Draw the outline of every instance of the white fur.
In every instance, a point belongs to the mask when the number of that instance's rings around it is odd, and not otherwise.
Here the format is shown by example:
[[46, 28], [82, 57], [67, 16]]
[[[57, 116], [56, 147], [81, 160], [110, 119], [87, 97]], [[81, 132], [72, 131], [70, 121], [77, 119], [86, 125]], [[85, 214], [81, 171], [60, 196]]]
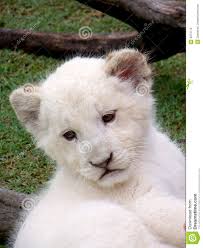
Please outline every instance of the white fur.
[[[26, 219], [18, 234], [14, 248], [53, 248], [57, 247], [66, 248], [144, 248], [161, 248], [184, 247], [184, 224], [185, 220], [184, 203], [185, 184], [184, 157], [175, 144], [164, 134], [158, 131], [154, 122], [153, 98], [149, 92], [143, 96], [137, 93], [135, 88], [130, 80], [123, 80], [117, 76], [109, 75], [106, 68], [112, 66], [107, 60], [100, 58], [83, 58], [77, 57], [63, 64], [40, 85], [36, 89], [35, 96], [40, 97], [40, 105], [38, 125], [34, 127], [33, 123], [25, 123], [26, 127], [35, 137], [39, 146], [58, 164], [54, 178], [51, 181], [47, 190], [42, 193], [38, 204]], [[123, 169], [121, 171], [110, 174], [101, 179], [104, 169], [91, 166], [90, 162], [99, 163], [108, 157], [113, 151], [113, 159], [110, 165], [110, 169]], [[101, 116], [111, 110], [117, 110], [115, 120], [111, 123], [104, 125], [101, 120]], [[77, 140], [68, 141], [61, 135], [67, 130], [74, 130], [77, 134]], [[14, 102], [20, 101], [15, 91], [11, 97], [11, 101], [18, 116], [21, 120], [19, 111]], [[151, 88], [151, 79], [142, 79], [141, 83]], [[84, 144], [89, 146], [89, 151], [85, 153], [82, 150]], [[131, 50], [121, 50], [118, 54], [131, 53]]]

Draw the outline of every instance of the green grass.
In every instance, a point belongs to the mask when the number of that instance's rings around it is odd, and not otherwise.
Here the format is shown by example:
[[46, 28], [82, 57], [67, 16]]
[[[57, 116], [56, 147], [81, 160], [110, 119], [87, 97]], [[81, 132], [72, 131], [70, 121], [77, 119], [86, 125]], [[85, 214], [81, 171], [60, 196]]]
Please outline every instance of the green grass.
[[184, 149], [185, 139], [185, 125], [186, 121], [185, 98], [185, 84], [186, 80], [185, 75], [185, 69], [186, 59], [184, 54], [179, 54], [175, 56], [166, 60], [160, 61], [155, 64], [155, 73], [154, 94], [157, 100], [156, 107], [157, 105], [157, 118], [160, 124], [164, 131], [167, 131], [171, 138], [179, 143]]
[[[35, 56], [19, 51], [0, 50], [0, 96], [1, 102], [0, 125], [0, 187], [5, 187], [19, 191], [28, 193], [36, 191], [48, 178], [53, 170], [54, 166], [40, 151], [36, 149], [31, 138], [20, 125], [15, 116], [9, 104], [8, 97], [11, 91], [20, 85], [38, 80], [43, 77], [50, 71], [54, 69], [61, 61], [55, 59], [42, 56]], [[85, 7], [72, 0], [67, 1], [63, 0], [48, 1], [42, 0], [21, 0], [15, 1], [9, 0], [1, 0], [0, 5], [0, 27], [13, 28], [33, 29], [41, 31], [70, 32], [77, 32], [81, 26], [89, 26], [95, 32], [128, 31], [132, 28], [114, 19]], [[157, 100], [157, 117], [161, 127], [175, 140], [181, 143], [185, 138], [185, 55], [177, 55], [169, 59], [156, 63], [154, 71], [155, 75], [154, 93]]]
[[93, 32], [103, 32], [120, 31], [124, 31], [131, 30], [130, 27], [110, 17], [92, 9], [88, 8], [74, 0], [17, 0], [1, 0], [0, 5], [0, 27], [26, 29], [34, 29], [39, 31], [68, 32], [78, 32], [79, 28], [83, 26], [89, 26]]

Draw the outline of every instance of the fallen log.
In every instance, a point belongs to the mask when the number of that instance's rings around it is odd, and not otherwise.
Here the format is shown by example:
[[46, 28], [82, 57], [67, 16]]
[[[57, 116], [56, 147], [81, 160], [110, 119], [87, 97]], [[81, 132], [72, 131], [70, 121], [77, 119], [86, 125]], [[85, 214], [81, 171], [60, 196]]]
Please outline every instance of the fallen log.
[[156, 24], [162, 24], [167, 25], [171, 27], [177, 28], [181, 28], [185, 29], [186, 25], [186, 4], [185, 0], [87, 0], [89, 1], [83, 0], [76, 0], [79, 2], [92, 8], [96, 9], [100, 11], [116, 18], [128, 24], [133, 27], [136, 26], [139, 30], [139, 25], [142, 29], [144, 23], [148, 22], [152, 22]]
[[[85, 5], [109, 15], [119, 20], [128, 24], [141, 34], [142, 32], [142, 44], [141, 48], [143, 51], [150, 52], [152, 61], [155, 61], [167, 58], [180, 52], [185, 52], [185, 47], [186, 33], [185, 29], [186, 25], [186, 4], [185, 0], [87, 0], [76, 0]], [[152, 24], [150, 27], [146, 29], [150, 24]]]
[[24, 51], [36, 54], [43, 54], [58, 58], [65, 58], [74, 55], [102, 55], [111, 50], [121, 48], [127, 46], [137, 48], [149, 54], [152, 62], [167, 58], [180, 52], [185, 52], [185, 1], [183, 0], [87, 0], [77, 0], [77, 1], [118, 19], [132, 26], [137, 31], [130, 33], [93, 34], [90, 26], [84, 36], [80, 34], [72, 34], [37, 32], [30, 30], [22, 30], [0, 29], [0, 48], [9, 48], [14, 50], [23, 49]]
[[[38, 54], [43, 54], [54, 57], [60, 58], [64, 58], [68, 56], [77, 54], [88, 55], [92, 54], [97, 55], [102, 55], [107, 52], [114, 49], [118, 49], [125, 46], [133, 41], [133, 44], [138, 45], [141, 41], [141, 39], [136, 39], [138, 32], [122, 33], [100, 34], [97, 35], [89, 33], [89, 37], [85, 34], [64, 34], [40, 32], [35, 32], [27, 30], [0, 29], [0, 48], [8, 48], [13, 50], [22, 49], [27, 52]], [[84, 37], [81, 36], [84, 35]]]

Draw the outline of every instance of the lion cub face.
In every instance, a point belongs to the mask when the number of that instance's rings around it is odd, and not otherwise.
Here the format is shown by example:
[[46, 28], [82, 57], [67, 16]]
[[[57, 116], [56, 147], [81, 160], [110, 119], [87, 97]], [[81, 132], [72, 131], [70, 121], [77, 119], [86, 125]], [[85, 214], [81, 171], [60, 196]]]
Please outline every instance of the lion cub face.
[[135, 167], [143, 150], [151, 117], [152, 98], [150, 93], [151, 81], [151, 71], [146, 61], [146, 57], [137, 51], [128, 49], [124, 49], [109, 54], [105, 59], [89, 58], [82, 58], [78, 57], [71, 60], [62, 65], [41, 84], [37, 86], [30, 86], [32, 90], [25, 90], [26, 87], [19, 88], [11, 94], [10, 99], [12, 105], [18, 117], [28, 130], [33, 134], [37, 141], [39, 146], [53, 159], [57, 161], [57, 164], [102, 186], [112, 186], [116, 184], [125, 182], [130, 177], [132, 168]]

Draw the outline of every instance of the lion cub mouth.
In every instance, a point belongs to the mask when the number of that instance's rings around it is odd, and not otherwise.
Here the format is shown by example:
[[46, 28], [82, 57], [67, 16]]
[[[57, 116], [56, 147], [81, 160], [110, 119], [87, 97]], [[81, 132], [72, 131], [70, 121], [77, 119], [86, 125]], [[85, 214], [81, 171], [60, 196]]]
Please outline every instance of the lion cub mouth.
[[125, 169], [115, 169], [109, 170], [111, 169], [106, 169], [104, 173], [103, 173], [99, 179], [100, 180], [107, 176], [112, 176], [119, 173]]

